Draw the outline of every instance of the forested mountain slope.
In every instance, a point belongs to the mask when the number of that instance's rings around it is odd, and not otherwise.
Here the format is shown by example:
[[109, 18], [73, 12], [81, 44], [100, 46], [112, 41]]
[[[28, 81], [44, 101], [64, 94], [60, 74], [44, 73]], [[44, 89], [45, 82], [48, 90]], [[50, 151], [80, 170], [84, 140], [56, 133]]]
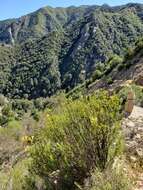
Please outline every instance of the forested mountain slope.
[[[89, 83], [88, 90], [90, 92], [92, 92], [96, 90], [97, 89], [103, 88], [106, 89], [113, 91], [119, 91], [123, 88], [132, 85], [136, 85], [141, 89], [139, 90], [142, 94], [143, 82], [143, 38], [141, 38], [135, 43], [135, 47], [134, 48], [130, 48], [126, 53], [123, 59], [115, 65], [114, 58], [113, 61], [108, 62], [107, 65], [110, 63], [114, 64], [112, 65], [110, 65], [110, 69], [105, 70], [104, 73], [99, 80], [92, 81], [90, 85]], [[133, 90], [138, 93], [138, 90], [134, 86], [132, 90]], [[141, 100], [137, 100], [142, 104], [142, 100], [143, 101], [141, 97], [139, 98], [140, 97], [137, 98]]]
[[[131, 20], [134, 16], [139, 18], [143, 17], [142, 10], [143, 12], [143, 5], [139, 4], [127, 4], [126, 6], [110, 7], [108, 5], [98, 6], [84, 6], [76, 7], [72, 6], [67, 8], [59, 8], [45, 7], [38, 10], [30, 14], [21, 17], [17, 19], [11, 19], [0, 22], [0, 41], [5, 43], [13, 43], [22, 42], [29, 38], [34, 38], [41, 37], [46, 34], [52, 31], [57, 30], [64, 30], [71, 27], [74, 23], [74, 25], [79, 21], [88, 22], [92, 22], [98, 27], [104, 24], [113, 25], [118, 23], [118, 28], [121, 29], [122, 22], [128, 25], [129, 24], [136, 20]], [[120, 17], [122, 13], [123, 18]], [[134, 23], [135, 26], [138, 23]], [[100, 17], [100, 22], [99, 20]]]
[[23, 97], [30, 98], [44, 97], [49, 96], [55, 93], [60, 89], [64, 89], [68, 90], [83, 82], [94, 74], [98, 67], [102, 71], [104, 68], [104, 64], [109, 57], [114, 54], [123, 55], [127, 47], [133, 46], [135, 41], [143, 34], [143, 5], [137, 4], [127, 4], [129, 5], [116, 7], [102, 6], [87, 6], [63, 8], [57, 8], [45, 7], [35, 12], [17, 19], [8, 20], [0, 22], [0, 40], [1, 44], [0, 51], [0, 63], [2, 75], [0, 77], [0, 93], [13, 98], [18, 98]]

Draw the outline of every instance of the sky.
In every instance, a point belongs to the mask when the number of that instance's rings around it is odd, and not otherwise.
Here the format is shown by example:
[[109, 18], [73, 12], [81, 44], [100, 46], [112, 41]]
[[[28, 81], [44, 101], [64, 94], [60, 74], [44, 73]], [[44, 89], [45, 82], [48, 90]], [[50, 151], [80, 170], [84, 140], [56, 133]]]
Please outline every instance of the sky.
[[130, 2], [137, 3], [143, 3], [143, 0], [0, 0], [0, 20], [2, 20], [10, 18], [16, 18], [34, 11], [40, 8], [48, 5], [54, 7], [65, 7], [73, 5], [77, 6], [82, 5], [98, 5], [105, 4], [105, 3], [113, 6], [118, 5], [125, 4]]

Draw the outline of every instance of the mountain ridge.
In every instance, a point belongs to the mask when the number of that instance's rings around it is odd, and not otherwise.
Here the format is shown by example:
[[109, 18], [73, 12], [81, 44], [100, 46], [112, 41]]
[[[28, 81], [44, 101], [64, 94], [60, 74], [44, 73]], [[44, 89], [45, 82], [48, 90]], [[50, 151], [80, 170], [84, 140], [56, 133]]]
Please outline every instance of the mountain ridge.
[[79, 7], [75, 8], [71, 7], [67, 9], [62, 8], [58, 9], [48, 8], [41, 9], [29, 15], [23, 17], [11, 24], [9, 20], [5, 22], [0, 22], [0, 40], [1, 44], [0, 48], [1, 52], [0, 57], [1, 72], [0, 85], [0, 93], [12, 98], [17, 98], [26, 97], [31, 99], [34, 98], [51, 96], [61, 89], [67, 91], [82, 83], [93, 76], [97, 70], [102, 73], [107, 62], [114, 54], [120, 56], [124, 55], [128, 47], [133, 47], [136, 40], [143, 35], [143, 5], [137, 4], [127, 4], [129, 5], [114, 7], [109, 7], [105, 5], [101, 7], [96, 7], [92, 6], [86, 7]]
[[[35, 29], [37, 32], [41, 32], [41, 36], [39, 33], [39, 36], [35, 33], [35, 37], [41, 37], [51, 31], [56, 29], [56, 23], [58, 27], [60, 23], [63, 28], [65, 24], [67, 25], [75, 19], [78, 19], [74, 21], [76, 21], [82, 17], [87, 16], [87, 14], [96, 11], [100, 10], [103, 11], [116, 12], [133, 7], [137, 9], [139, 6], [142, 10], [143, 8], [143, 4], [131, 3], [128, 4], [120, 6], [116, 6], [112, 7], [106, 4], [101, 6], [95, 5], [91, 6], [85, 5], [77, 7], [73, 6], [72, 6], [65, 8], [59, 7], [55, 8], [48, 6], [39, 9], [33, 12], [23, 16], [19, 17], [20, 18], [7, 19], [3, 21], [0, 21], [0, 42], [9, 43], [13, 43], [12, 40], [20, 42], [23, 41], [28, 38], [28, 36], [32, 37], [32, 34], [30, 33], [31, 27], [32, 25], [36, 25], [36, 22], [39, 22], [37, 27], [40, 27], [39, 25], [41, 24], [41, 26], [40, 30], [39, 30], [35, 27], [33, 31], [33, 33]], [[50, 22], [50, 18], [54, 20], [51, 20], [53, 26], [45, 25], [44, 21], [47, 16], [47, 22]], [[8, 34], [7, 35], [8, 39], [7, 41], [5, 37], [2, 30], [4, 30], [4, 34], [5, 33], [9, 32], [9, 37]], [[16, 36], [18, 35], [19, 31], [19, 27], [21, 29], [20, 34], [22, 36]], [[25, 28], [28, 30], [29, 34], [25, 33]], [[24, 35], [28, 35], [25, 39]], [[39, 20], [41, 19], [42, 21]], [[23, 38], [22, 40], [20, 39]]]

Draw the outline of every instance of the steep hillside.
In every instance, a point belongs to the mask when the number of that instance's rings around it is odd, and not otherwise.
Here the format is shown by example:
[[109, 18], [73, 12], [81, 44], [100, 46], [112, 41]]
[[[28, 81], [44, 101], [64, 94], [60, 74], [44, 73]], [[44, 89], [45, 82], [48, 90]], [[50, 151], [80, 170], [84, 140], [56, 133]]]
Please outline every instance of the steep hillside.
[[60, 88], [61, 88], [61, 82], [60, 75], [58, 58], [60, 47], [61, 42], [61, 38], [60, 34], [54, 32], [47, 35], [49, 36], [44, 37], [41, 39], [34, 41], [31, 40], [25, 43], [24, 45], [16, 47], [15, 55], [16, 59], [16, 64], [13, 64], [10, 70], [9, 75], [8, 81], [2, 93], [3, 93], [12, 97], [21, 98], [19, 97], [28, 98], [33, 98], [49, 96], [53, 94]]
[[17, 43], [22, 42], [30, 38], [34, 38], [41, 37], [55, 30], [63, 30], [64, 25], [65, 27], [70, 25], [74, 22], [75, 22], [80, 18], [82, 18], [84, 14], [88, 11], [88, 8], [83, 6], [82, 8], [82, 6], [78, 8], [74, 7], [70, 7], [66, 9], [62, 8], [54, 8], [50, 7], [46, 6], [48, 7], [42, 8], [30, 14], [20, 17], [22, 18], [15, 19], [11, 19], [3, 21], [0, 22], [0, 41], [6, 43]]
[[[99, 23], [100, 22], [104, 22], [102, 24], [108, 24], [108, 26], [114, 24], [118, 27], [119, 31], [121, 29], [122, 31], [122, 22], [127, 24], [132, 24], [136, 25], [138, 23], [134, 23], [135, 20], [131, 20], [130, 16], [135, 17], [136, 17], [137, 20], [141, 18], [142, 20], [142, 16], [143, 6], [139, 4], [129, 4], [125, 6], [114, 7], [110, 7], [106, 5], [101, 6], [86, 6], [74, 7], [74, 6], [66, 8], [56, 8], [48, 7], [48, 6], [40, 9], [30, 14], [20, 17], [22, 18], [15, 19], [11, 19], [3, 21], [0, 22], [0, 42], [9, 43], [13, 43], [22, 42], [29, 38], [34, 38], [41, 37], [46, 34], [54, 30], [64, 30], [71, 27], [74, 24], [81, 20], [82, 19], [85, 23], [88, 17], [88, 21], [90, 21], [95, 22], [95, 26], [100, 28]], [[130, 28], [132, 33], [134, 30], [131, 25]], [[101, 15], [102, 13], [102, 16], [101, 21], [99, 21], [99, 19]], [[121, 14], [123, 14], [123, 18], [120, 18]], [[124, 30], [128, 30], [128, 27], [124, 28]], [[91, 19], [90, 15], [94, 15]], [[105, 18], [110, 20], [106, 20], [104, 21]], [[94, 18], [95, 15], [97, 18]], [[102, 25], [105, 26], [106, 28], [106, 25]], [[111, 28], [108, 29], [111, 30]], [[113, 17], [114, 14], [114, 19]], [[108, 22], [111, 21], [113, 22]]]
[[133, 46], [135, 41], [141, 36], [143, 35], [143, 5], [137, 4], [127, 4], [129, 5], [116, 7], [102, 6], [87, 6], [63, 8], [57, 8], [45, 7], [35, 12], [17, 19], [8, 20], [0, 22], [0, 39], [2, 51], [6, 51], [6, 60], [3, 60], [3, 55], [0, 55], [0, 61], [2, 65], [2, 72], [5, 73], [1, 76], [0, 85], [0, 93], [10, 97], [18, 98], [21, 97], [33, 98], [49, 96], [55, 93], [60, 89], [69, 90], [82, 83], [87, 79], [91, 78], [99, 66], [101, 73], [104, 69], [104, 63], [114, 54], [123, 55], [128, 46]]
[[133, 49], [129, 49], [128, 51], [121, 62], [116, 65], [115, 64], [109, 72], [105, 71], [105, 74], [98, 80], [97, 80], [90, 85], [89, 86], [90, 91], [94, 91], [95, 89], [102, 88], [113, 90], [115, 90], [115, 88], [118, 92], [123, 86], [126, 86], [130, 84], [136, 84], [140, 86], [142, 89], [143, 85], [143, 39], [139, 39], [136, 43], [134, 48]]
[[10, 72], [12, 67], [15, 63], [16, 62], [14, 53], [14, 49], [12, 47], [8, 46], [0, 46], [0, 93], [3, 93], [3, 91], [5, 88], [7, 83], [8, 83], [10, 75]]

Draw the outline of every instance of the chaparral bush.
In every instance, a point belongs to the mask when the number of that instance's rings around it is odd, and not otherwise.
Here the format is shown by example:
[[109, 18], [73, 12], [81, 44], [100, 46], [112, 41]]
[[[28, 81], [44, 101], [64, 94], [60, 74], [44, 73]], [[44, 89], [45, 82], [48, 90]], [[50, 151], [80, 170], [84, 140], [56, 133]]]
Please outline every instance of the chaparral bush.
[[44, 179], [47, 185], [48, 190], [52, 189], [67, 190], [72, 189], [76, 189], [76, 184], [82, 184], [85, 178], [90, 175], [90, 171], [94, 168], [100, 169], [101, 171], [111, 164], [115, 157], [115, 156], [119, 154], [121, 150], [120, 116], [119, 111], [120, 110], [119, 99], [115, 96], [109, 96], [107, 92], [99, 92], [94, 95], [87, 97], [83, 97], [75, 101], [69, 101], [62, 106], [61, 110], [57, 113], [51, 111], [47, 113], [47, 120], [44, 128], [40, 130], [37, 134], [34, 139], [35, 142], [30, 151], [30, 154], [32, 158], [32, 162], [30, 166], [30, 170]]

